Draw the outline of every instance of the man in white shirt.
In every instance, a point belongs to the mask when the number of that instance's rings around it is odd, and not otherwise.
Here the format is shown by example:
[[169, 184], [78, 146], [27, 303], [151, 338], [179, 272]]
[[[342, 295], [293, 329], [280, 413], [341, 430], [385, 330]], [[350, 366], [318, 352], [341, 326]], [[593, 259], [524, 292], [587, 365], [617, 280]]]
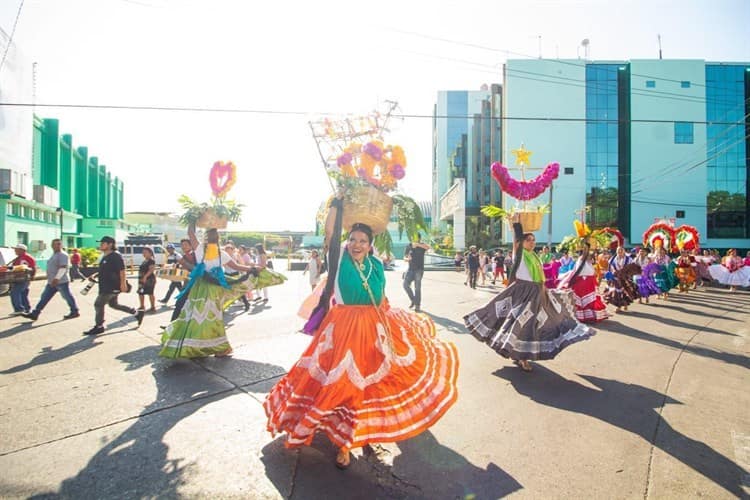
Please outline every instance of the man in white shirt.
[[63, 317], [65, 319], [72, 319], [80, 316], [78, 308], [74, 298], [69, 289], [69, 278], [68, 274], [69, 260], [69, 255], [62, 250], [62, 244], [60, 239], [53, 239], [51, 245], [53, 250], [53, 254], [47, 262], [46, 270], [47, 274], [47, 283], [43, 291], [39, 301], [35, 308], [29, 313], [23, 314], [24, 317], [34, 321], [38, 319], [40, 313], [55, 294], [59, 291], [62, 296], [67, 303], [71, 312]]

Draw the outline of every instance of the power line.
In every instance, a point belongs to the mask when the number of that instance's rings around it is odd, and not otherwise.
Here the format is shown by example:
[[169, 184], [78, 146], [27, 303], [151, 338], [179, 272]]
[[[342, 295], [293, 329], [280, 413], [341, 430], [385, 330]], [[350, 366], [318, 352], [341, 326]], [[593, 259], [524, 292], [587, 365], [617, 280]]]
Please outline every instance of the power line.
[[[650, 177], [663, 175], [679, 169], [689, 157], [687, 157], [671, 163], [661, 168], [660, 171], [651, 174]], [[713, 153], [717, 149], [725, 144], [715, 143], [711, 148], [707, 148], [706, 154], [708, 155]], [[711, 140], [715, 141], [727, 133], [732, 130], [733, 126], [728, 126], [722, 133], [711, 139]], [[731, 112], [738, 107], [743, 106], [750, 100], [749, 98], [734, 108], [726, 112], [725, 117]], [[632, 185], [636, 186], [646, 181], [646, 178], [635, 180]], [[747, 120], [750, 116], [750, 112], [743, 117], [742, 125], [744, 125], [744, 120]], [[708, 138], [703, 146], [708, 146], [709, 141]], [[690, 155], [691, 157], [695, 155]]]
[[13, 25], [2, 59], [0, 61], [0, 70], [1, 72], [9, 50], [11, 45], [12, 45], [14, 36], [18, 22], [23, 6], [25, 0], [21, 0], [19, 5]]
[[[538, 59], [540, 57], [504, 49], [501, 49], [473, 43], [449, 39], [425, 34], [411, 31], [397, 29], [397, 28], [386, 27], [385, 29], [394, 32], [446, 43], [499, 53], [506, 53], [506, 59], [508, 54], [531, 59]], [[650, 79], [678, 83], [683, 81], [658, 76], [635, 73], [629, 73], [633, 76], [637, 76]], [[553, 62], [558, 64], [569, 65], [580, 67], [580, 64], [566, 60], [554, 59], [543, 59], [546, 61]], [[584, 59], [584, 64], [605, 65], [615, 64], [613, 63], [602, 63], [590, 62]], [[707, 85], [691, 82], [692, 86], [704, 87]], [[629, 64], [629, 61], [622, 61], [616, 64]], [[605, 71], [614, 72], [617, 70], [605, 69]]]
[[[349, 113], [313, 111], [266, 109], [211, 107], [124, 105], [104, 104], [91, 104], [49, 103], [37, 104], [26, 102], [0, 102], [0, 106], [76, 109], [110, 110], [153, 111], [185, 112], [218, 113], [254, 114], [300, 116], [320, 115], [333, 116], [356, 116]], [[495, 117], [486, 117], [482, 116], [481, 119], [491, 120], [565, 122], [603, 123], [609, 124], [628, 123], [663, 123], [672, 124], [684, 120], [658, 119], [596, 119], [588, 118], [513, 116]], [[478, 117], [473, 114], [448, 114], [442, 115], [428, 114], [410, 114], [403, 113], [390, 115], [395, 118], [436, 119], [473, 119]], [[742, 125], [744, 122], [691, 121], [695, 124], [718, 125]]]
[[[173, 106], [120, 105], [108, 104], [80, 104], [49, 103], [37, 104], [26, 102], [0, 102], [0, 106], [76, 109], [110, 110], [153, 111], [185, 112], [218, 113], [254, 114], [300, 116], [320, 115], [331, 116], [356, 116], [350, 113], [290, 110], [239, 108], [207, 107]], [[481, 119], [493, 120], [561, 122], [576, 122], [616, 124], [621, 123], [663, 123], [672, 124], [683, 120], [657, 119], [603, 119], [556, 117], [508, 116], [502, 117], [482, 117]], [[473, 114], [469, 115], [457, 114], [447, 114], [443, 115], [394, 113], [391, 117], [404, 119], [408, 118], [423, 119], [471, 119], [478, 118]], [[739, 125], [743, 122], [692, 121], [691, 123], [713, 125]]]
[[[516, 69], [506, 67], [506, 73], [512, 73], [514, 78], [553, 84], [564, 85], [581, 88], [592, 88], [596, 90], [608, 90], [606, 82], [566, 77]], [[631, 89], [629, 94], [654, 98], [661, 98], [698, 103], [716, 103], [731, 104], [731, 102], [723, 99], [684, 95], [678, 93], [654, 90]], [[397, 51], [429, 58], [450, 61], [456, 63], [476, 66], [487, 69], [486, 73], [500, 75], [498, 66], [479, 62], [408, 50], [396, 48]], [[546, 79], [525, 77], [520, 74], [539, 76]], [[585, 64], [570, 63], [581, 69]], [[607, 68], [608, 72], [616, 72]], [[705, 86], [697, 84], [694, 86]]]

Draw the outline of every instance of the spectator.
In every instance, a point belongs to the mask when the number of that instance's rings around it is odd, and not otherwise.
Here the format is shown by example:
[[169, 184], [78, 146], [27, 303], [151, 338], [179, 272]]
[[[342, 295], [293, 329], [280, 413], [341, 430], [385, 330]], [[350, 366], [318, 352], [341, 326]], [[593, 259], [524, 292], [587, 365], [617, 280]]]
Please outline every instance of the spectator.
[[[421, 242], [421, 234], [418, 233], [415, 241], [407, 247], [405, 254], [405, 258], [408, 262], [409, 266], [404, 278], [403, 287], [410, 299], [411, 303], [409, 307], [414, 308], [416, 312], [421, 312], [421, 283], [424, 272], [424, 257], [426, 252], [430, 250], [430, 246]], [[411, 287], [412, 281], [414, 284], [414, 292]]]
[[34, 310], [23, 316], [34, 321], [38, 320], [39, 315], [46, 305], [58, 291], [67, 303], [70, 310], [69, 314], [65, 315], [63, 319], [69, 319], [76, 318], [80, 316], [77, 304], [69, 289], [68, 265], [69, 261], [69, 256], [62, 249], [62, 243], [60, 239], [53, 239], [51, 243], [53, 254], [48, 260], [46, 265], [47, 283], [43, 291], [39, 301]]
[[[29, 279], [21, 282], [12, 283], [10, 289], [10, 294], [13, 311], [12, 315], [21, 315], [30, 313], [31, 307], [28, 299], [29, 289]], [[14, 248], [16, 256], [8, 265], [13, 266], [26, 265], [31, 271], [30, 279], [34, 278], [36, 271], [36, 262], [34, 258], [28, 254], [26, 245], [19, 243]]]
[[[165, 246], [167, 251], [166, 264], [168, 267], [175, 268], [179, 267], [179, 261], [183, 258], [179, 253], [175, 251], [175, 247], [171, 242]], [[162, 304], [167, 304], [174, 290], [181, 291], [183, 287], [182, 281], [171, 281], [167, 293], [164, 298], [159, 300]]]
[[[114, 309], [134, 315], [140, 327], [144, 314], [143, 310], [138, 311], [134, 308], [118, 304], [118, 295], [122, 292], [128, 292], [128, 284], [126, 279], [124, 262], [120, 253], [116, 251], [116, 241], [111, 236], [104, 236], [99, 242], [102, 255], [99, 265], [98, 279], [99, 289], [94, 305], [95, 309], [95, 326], [89, 330], [83, 333], [87, 335], [96, 335], [104, 332], [104, 308], [106, 304]], [[94, 280], [92, 275], [89, 279]]]
[[82, 259], [80, 254], [77, 248], [73, 248], [70, 257], [70, 279], [72, 280], [81, 278], [81, 281], [85, 281], [86, 279], [80, 271], [80, 267]]

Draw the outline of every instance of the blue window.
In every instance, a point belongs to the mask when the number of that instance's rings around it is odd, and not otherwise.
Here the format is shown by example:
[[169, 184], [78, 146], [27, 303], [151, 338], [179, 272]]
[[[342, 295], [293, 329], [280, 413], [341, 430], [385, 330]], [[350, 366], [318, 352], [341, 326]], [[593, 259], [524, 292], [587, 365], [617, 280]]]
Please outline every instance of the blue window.
[[693, 144], [694, 135], [693, 130], [693, 122], [674, 122], [674, 144]]
[[690, 88], [691, 86], [691, 82], [689, 81], [681, 81], [681, 88]]
[[655, 81], [653, 80], [647, 80], [645, 83], [646, 88], [655, 88]]

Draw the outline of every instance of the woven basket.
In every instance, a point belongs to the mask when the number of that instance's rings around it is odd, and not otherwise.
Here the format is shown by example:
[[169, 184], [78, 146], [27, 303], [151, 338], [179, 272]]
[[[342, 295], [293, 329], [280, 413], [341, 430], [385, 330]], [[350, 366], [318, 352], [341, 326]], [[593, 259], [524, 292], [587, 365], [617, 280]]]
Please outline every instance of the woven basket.
[[196, 226], [201, 228], [210, 229], [223, 229], [227, 227], [228, 220], [226, 217], [222, 217], [216, 214], [216, 213], [213, 209], [209, 209], [202, 213], [200, 217], [196, 222]]
[[31, 280], [32, 270], [16, 271], [9, 270], [0, 272], [0, 284], [8, 284], [21, 283]]
[[519, 221], [521, 224], [524, 232], [530, 232], [537, 231], [541, 228], [542, 222], [542, 217], [544, 215], [540, 212], [519, 212]]
[[362, 223], [368, 225], [372, 230], [374, 235], [385, 231], [389, 222], [393, 206], [393, 200], [388, 195], [374, 187], [364, 186], [358, 186], [349, 190], [345, 196], [343, 202], [343, 216], [342, 229], [346, 231], [350, 230], [353, 224], [358, 223]]

